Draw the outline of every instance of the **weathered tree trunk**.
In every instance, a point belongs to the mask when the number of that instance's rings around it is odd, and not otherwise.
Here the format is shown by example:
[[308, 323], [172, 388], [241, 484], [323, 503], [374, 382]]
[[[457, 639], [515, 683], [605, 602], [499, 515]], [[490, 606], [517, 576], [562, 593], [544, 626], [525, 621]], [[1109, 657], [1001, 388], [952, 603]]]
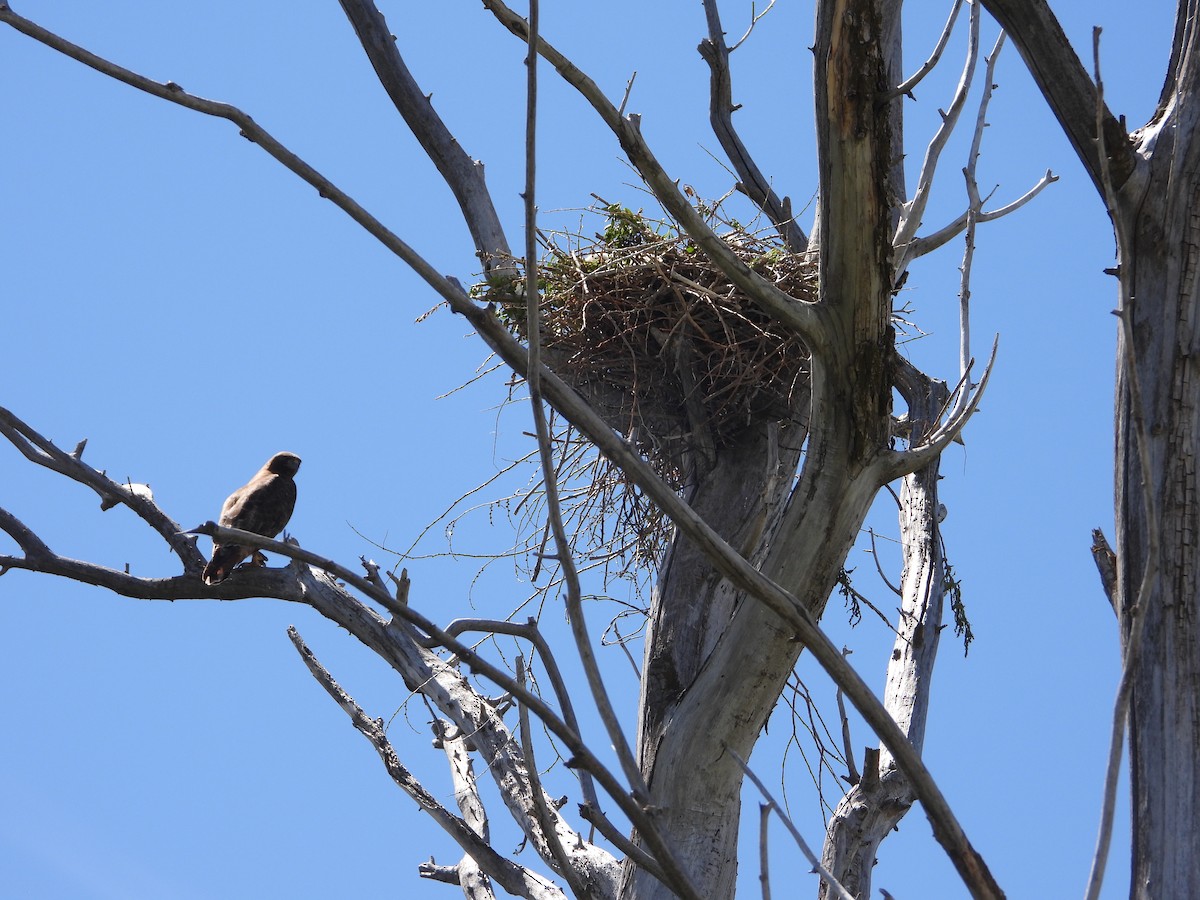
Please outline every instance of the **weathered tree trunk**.
[[1117, 429], [1117, 503], [1118, 608], [1132, 670], [1130, 733], [1133, 799], [1133, 864], [1131, 897], [1200, 897], [1200, 530], [1196, 466], [1200, 440], [1200, 157], [1200, 111], [1195, 54], [1195, 3], [1185, 5], [1188, 23], [1177, 36], [1175, 59], [1180, 71], [1169, 81], [1159, 116], [1138, 136], [1141, 147], [1149, 151], [1145, 183], [1133, 178], [1120, 194], [1121, 285], [1125, 323], [1118, 346]]
[[[789, 494], [791, 472], [800, 452], [801, 428], [783, 426], [775, 447], [768, 432], [748, 436], [742, 447], [724, 453], [691, 498], [698, 512], [768, 575], [790, 590], [819, 616], [880, 484], [873, 463], [889, 447], [892, 374], [890, 227], [897, 190], [894, 178], [895, 104], [877, 102], [889, 89], [885, 47], [898, 35], [894, 11], [878, 0], [830, 0], [819, 6], [816, 49], [817, 113], [821, 159], [820, 306], [826, 316], [825, 345], [813, 348], [811, 426], [800, 483]], [[727, 750], [747, 759], [802, 649], [791, 630], [762, 604], [743, 602], [685, 542], [672, 548], [660, 576], [647, 641], [639, 733], [639, 757], [657, 822], [705, 900], [728, 900], [734, 891], [742, 772]], [[646, 873], [627, 866], [620, 896], [639, 900], [670, 897], [669, 891]]]
[[[904, 478], [900, 494], [900, 529], [903, 560], [900, 615], [893, 652], [888, 664], [884, 704], [917, 751], [922, 749], [928, 711], [929, 689], [939, 642], [943, 612], [944, 570], [938, 496], [939, 466], [936, 462]], [[829, 820], [821, 863], [853, 897], [869, 899], [876, 850], [916, 800], [914, 788], [885, 746], [867, 752], [859, 782], [851, 787]], [[902, 379], [913, 429], [912, 440], [919, 441], [934, 427], [948, 395], [946, 385], [910, 371], [911, 378]], [[830, 895], [828, 883], [821, 881], [818, 897], [822, 900]]]

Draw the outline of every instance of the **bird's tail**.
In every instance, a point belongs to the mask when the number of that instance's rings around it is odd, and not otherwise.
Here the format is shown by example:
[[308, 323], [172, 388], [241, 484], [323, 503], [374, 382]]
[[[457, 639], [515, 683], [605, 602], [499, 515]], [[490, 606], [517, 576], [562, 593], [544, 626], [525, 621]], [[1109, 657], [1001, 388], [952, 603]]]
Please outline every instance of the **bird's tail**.
[[216, 584], [226, 579], [237, 564], [241, 561], [245, 554], [241, 548], [235, 545], [224, 545], [215, 549], [211, 560], [204, 569], [202, 575], [204, 581], [208, 584]]

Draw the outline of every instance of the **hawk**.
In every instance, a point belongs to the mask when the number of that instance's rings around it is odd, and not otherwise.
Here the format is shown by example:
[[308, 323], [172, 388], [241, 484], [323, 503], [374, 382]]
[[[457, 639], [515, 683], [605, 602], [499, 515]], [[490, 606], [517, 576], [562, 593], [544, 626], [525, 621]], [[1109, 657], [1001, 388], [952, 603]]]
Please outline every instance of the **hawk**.
[[[219, 524], [223, 527], [240, 529], [273, 538], [282, 531], [290, 518], [296, 501], [297, 491], [293, 478], [302, 462], [299, 457], [289, 452], [278, 452], [245, 484], [226, 499], [220, 513]], [[216, 584], [226, 579], [235, 567], [248, 557], [254, 556], [252, 562], [262, 565], [266, 564], [260, 553], [251, 547], [235, 544], [220, 544], [214, 539], [213, 555], [203, 572], [203, 580], [208, 584]]]

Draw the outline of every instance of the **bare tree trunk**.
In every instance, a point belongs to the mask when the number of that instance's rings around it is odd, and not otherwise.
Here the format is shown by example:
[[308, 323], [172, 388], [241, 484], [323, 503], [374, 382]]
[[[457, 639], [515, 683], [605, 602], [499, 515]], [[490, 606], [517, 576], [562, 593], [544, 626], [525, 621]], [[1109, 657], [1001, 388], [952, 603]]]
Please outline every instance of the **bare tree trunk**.
[[[876, 102], [889, 88], [888, 50], [899, 35], [894, 11], [876, 0], [830, 0], [819, 6], [816, 52], [817, 116], [821, 133], [821, 247], [818, 252], [822, 306], [829, 314], [826, 346], [814, 348], [811, 426], [801, 480], [788, 497], [789, 478], [777, 477], [799, 458], [801, 428], [782, 426], [777, 446], [768, 432], [748, 436], [743, 445], [726, 452], [698, 486], [692, 499], [696, 509], [767, 575], [789, 589], [819, 617], [880, 484], [872, 462], [889, 446], [892, 373], [890, 226], [896, 196], [894, 142], [900, 129], [891, 105]], [[744, 603], [685, 542], [673, 547], [661, 574], [648, 636], [639, 733], [639, 755], [656, 821], [706, 900], [732, 898], [735, 880], [742, 772], [727, 750], [747, 759], [802, 648], [788, 626], [760, 603]], [[669, 897], [666, 887], [628, 865], [620, 896], [640, 900]]]
[[[901, 606], [894, 649], [888, 665], [884, 704], [919, 753], [922, 748], [928, 711], [929, 691], [939, 641], [943, 611], [944, 569], [938, 496], [939, 466], [936, 462], [903, 479], [900, 496], [900, 532], [904, 564], [900, 588]], [[869, 899], [876, 850], [917, 799], [912, 785], [886, 748], [868, 749], [859, 782], [851, 787], [829, 820], [821, 863], [852, 896]], [[948, 395], [946, 385], [911, 371], [901, 380], [913, 425], [913, 440], [918, 440], [934, 426]], [[829, 895], [829, 885], [822, 880], [818, 895], [823, 900]]]
[[[1133, 897], [1200, 897], [1200, 531], [1196, 461], [1200, 446], [1200, 267], [1200, 143], [1195, 139], [1200, 117], [1193, 23], [1177, 36], [1176, 55], [1187, 59], [1167, 89], [1159, 118], [1139, 134], [1143, 147], [1151, 147], [1145, 190], [1135, 179], [1122, 191], [1118, 215], [1129, 224], [1120, 229], [1124, 327], [1120, 337], [1117, 400], [1117, 486], [1118, 608], [1132, 672], [1130, 735], [1133, 797]], [[1187, 19], [1195, 23], [1195, 3], [1188, 3]]]

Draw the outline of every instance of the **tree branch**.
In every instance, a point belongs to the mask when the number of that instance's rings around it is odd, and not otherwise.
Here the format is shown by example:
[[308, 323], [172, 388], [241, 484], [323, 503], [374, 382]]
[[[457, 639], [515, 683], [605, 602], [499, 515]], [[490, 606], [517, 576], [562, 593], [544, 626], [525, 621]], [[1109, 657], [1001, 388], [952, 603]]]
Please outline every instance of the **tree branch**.
[[[930, 235], [915, 238], [912, 243], [910, 255], [913, 260], [939, 248], [963, 232], [967, 224], [967, 213], [964, 212], [952, 222]], [[993, 221], [1019, 209], [1035, 197], [1048, 185], [1058, 181], [1059, 177], [1055, 175], [1048, 169], [1044, 176], [1028, 191], [1023, 195], [1005, 206], [989, 211], [980, 210], [975, 217], [976, 224]]]
[[1120, 189], [1134, 172], [1137, 162], [1127, 132], [1097, 95], [1096, 87], [1045, 0], [981, 0], [984, 6], [1013, 40], [1021, 56], [1102, 197], [1104, 193], [1101, 172], [1100, 148], [1097, 143], [1097, 108], [1102, 122], [1103, 144], [1114, 188]]
[[911, 96], [911, 92], [938, 63], [952, 33], [954, 25], [961, 8], [963, 0], [954, 0], [950, 14], [941, 34], [930, 56], [914, 75], [907, 79], [895, 88], [891, 97], [907, 95]]
[[808, 239], [794, 220], [789, 197], [780, 199], [750, 154], [732, 123], [732, 113], [737, 109], [732, 100], [732, 83], [729, 62], [730, 50], [726, 45], [716, 0], [703, 0], [709, 35], [698, 45], [698, 51], [710, 68], [710, 124], [740, 180], [737, 187], [766, 212], [788, 249], [795, 253], [802, 253], [808, 249]]
[[[570, 694], [551, 648], [537, 625], [537, 620], [531, 617], [524, 624], [497, 620], [471, 619], [454, 619], [444, 627], [446, 633], [456, 637], [465, 631], [471, 631], [514, 636], [529, 640], [542, 660], [561, 709], [564, 722], [577, 733], [582, 734], [575, 713]], [[599, 812], [600, 808], [591, 775], [584, 768], [577, 771], [584, 802]]]
[[489, 273], [497, 266], [511, 276], [516, 274], [507, 240], [485, 183], [483, 163], [471, 159], [434, 110], [429, 97], [423, 93], [407, 67], [383, 16], [372, 0], [340, 0], [341, 5], [388, 96], [450, 188], [459, 204], [485, 271]]
[[[82, 450], [87, 441], [82, 441], [72, 454], [60, 449], [7, 409], [0, 408], [0, 433], [29, 460], [43, 467], [59, 473], [95, 491], [102, 501], [102, 510], [117, 505], [125, 505], [154, 529], [179, 557], [187, 573], [197, 573], [203, 569], [206, 560], [196, 547], [194, 540], [180, 534], [181, 527], [166, 515], [153, 501], [149, 491], [144, 491], [112, 481], [104, 473], [82, 463]], [[14, 534], [13, 536], [29, 555], [29, 548]], [[49, 553], [43, 544], [41, 549]]]
[[[472, 831], [490, 845], [490, 832], [487, 814], [479, 794], [466, 738], [461, 730], [440, 719], [435, 719], [433, 723], [436, 744], [440, 745], [446, 755], [450, 770], [456, 801], [464, 821]], [[463, 888], [464, 896], [473, 900], [495, 900], [495, 894], [487, 874], [468, 851], [456, 866], [457, 883]]]
[[[555, 867], [567, 881], [573, 895], [580, 900], [592, 900], [592, 892], [574, 869], [564, 847], [542, 785], [535, 758], [528, 708], [522, 703], [518, 707], [521, 749], [525, 759], [534, 805], [534, 812]], [[525, 689], [524, 659], [519, 655], [516, 660], [517, 683]], [[536, 12], [532, 16], [536, 21]]]
[[316, 658], [293, 626], [289, 626], [288, 635], [310, 673], [350, 718], [353, 725], [375, 748], [393, 781], [413, 799], [492, 878], [511, 894], [533, 900], [558, 900], [565, 896], [557, 886], [496, 852], [489, 843], [462, 819], [452, 814], [416, 780], [399, 759], [384, 732], [382, 721], [369, 718], [358, 705], [338, 684]]

